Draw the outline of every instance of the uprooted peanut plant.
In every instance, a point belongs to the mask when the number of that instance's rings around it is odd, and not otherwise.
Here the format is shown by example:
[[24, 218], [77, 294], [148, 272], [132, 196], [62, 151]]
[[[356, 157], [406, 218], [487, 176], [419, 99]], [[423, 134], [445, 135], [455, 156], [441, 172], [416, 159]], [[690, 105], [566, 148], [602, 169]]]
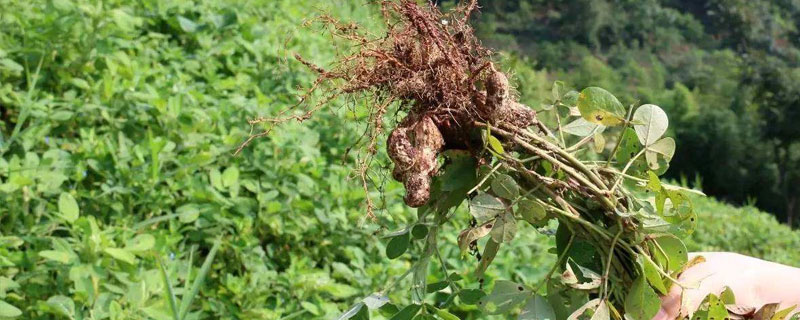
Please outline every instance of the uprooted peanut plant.
[[[492, 53], [480, 45], [467, 21], [477, 7], [475, 0], [444, 14], [434, 6], [420, 6], [414, 0], [380, 1], [386, 31], [378, 36], [327, 15], [316, 19], [327, 31], [353, 48], [327, 69], [296, 55], [296, 59], [319, 74], [297, 106], [275, 117], [255, 120], [251, 124], [266, 124], [265, 131], [251, 138], [269, 134], [274, 125], [293, 119], [302, 122], [343, 94], [369, 100], [368, 143], [364, 149], [375, 156], [381, 137], [387, 136], [386, 148], [393, 165], [392, 177], [405, 185], [405, 204], [418, 209], [418, 222], [388, 235], [387, 256], [393, 259], [405, 253], [412, 238], [423, 241], [424, 248], [411, 269], [413, 302], [394, 315], [407, 320], [418, 314], [448, 319], [455, 317], [446, 310], [452, 303], [475, 304], [488, 314], [519, 314], [520, 319], [576, 319], [580, 317], [649, 320], [660, 309], [659, 295], [666, 294], [671, 285], [686, 286], [675, 279], [690, 264], [681, 237], [691, 233], [697, 220], [686, 189], [661, 183], [658, 176], [665, 172], [676, 148], [673, 138], [664, 138], [669, 122], [662, 108], [649, 104], [626, 108], [610, 93], [596, 86], [572, 92], [559, 82], [554, 83], [552, 103], [541, 108], [539, 113], [519, 102], [507, 76], [491, 61]], [[471, 285], [455, 274], [439, 284], [427, 284], [427, 273], [434, 257], [444, 264], [439, 254], [440, 227], [455, 217], [452, 211], [467, 199], [472, 224], [457, 237], [463, 254], [477, 257], [475, 276], [480, 279], [504, 244], [513, 241], [520, 220], [540, 228], [557, 221], [556, 244], [557, 262], [540, 282], [529, 285], [497, 280], [490, 295], [482, 291], [482, 280]], [[355, 304], [341, 319], [368, 317], [368, 309], [394, 307], [385, 296], [402, 278]], [[450, 296], [442, 306], [426, 302], [426, 294], [442, 290]], [[359, 165], [365, 189], [367, 185], [365, 161]], [[398, 114], [403, 118], [397, 122], [386, 121]], [[368, 215], [374, 214], [368, 200]]]

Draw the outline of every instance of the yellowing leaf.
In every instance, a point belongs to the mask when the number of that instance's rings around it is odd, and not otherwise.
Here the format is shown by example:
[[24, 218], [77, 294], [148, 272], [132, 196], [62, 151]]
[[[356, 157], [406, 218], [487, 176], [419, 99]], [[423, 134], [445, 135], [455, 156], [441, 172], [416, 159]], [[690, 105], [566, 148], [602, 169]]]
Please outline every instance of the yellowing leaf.
[[582, 117], [588, 121], [606, 126], [614, 126], [622, 124], [624, 121], [625, 111], [621, 103], [609, 92], [604, 89], [596, 87], [589, 87], [581, 91], [578, 98], [577, 106]]
[[503, 154], [504, 153], [504, 149], [501, 142], [495, 137], [491, 135], [488, 135], [487, 138], [489, 145], [493, 151], [499, 154]]

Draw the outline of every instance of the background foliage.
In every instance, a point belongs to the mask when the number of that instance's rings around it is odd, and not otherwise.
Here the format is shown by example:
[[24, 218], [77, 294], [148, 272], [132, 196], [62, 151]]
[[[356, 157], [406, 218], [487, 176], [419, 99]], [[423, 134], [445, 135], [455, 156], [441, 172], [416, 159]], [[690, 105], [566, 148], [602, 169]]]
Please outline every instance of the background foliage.
[[[30, 319], [173, 319], [169, 296], [185, 307], [187, 319], [240, 319], [333, 318], [361, 298], [387, 284], [411, 265], [405, 258], [386, 260], [384, 234], [414, 220], [416, 213], [402, 205], [402, 188], [375, 172], [375, 181], [384, 181], [372, 195], [380, 201], [379, 223], [364, 221], [363, 192], [351, 169], [358, 152], [346, 152], [363, 130], [340, 119], [365, 117], [345, 107], [358, 101], [336, 101], [342, 106], [303, 124], [291, 123], [234, 157], [231, 152], [249, 135], [246, 119], [274, 113], [294, 103], [299, 87], [313, 80], [305, 68], [287, 57], [295, 51], [324, 65], [335, 56], [334, 44], [318, 30], [300, 28], [305, 18], [322, 11], [370, 25], [376, 9], [356, 0], [325, 4], [306, 0], [216, 1], [0, 1], [0, 190], [0, 316]], [[710, 37], [704, 20], [655, 1], [641, 2], [662, 10], [671, 24], [660, 22], [647, 26], [610, 25], [637, 19], [601, 19], [618, 5], [638, 6], [640, 2], [614, 2], [594, 9], [594, 5], [553, 9], [547, 13], [579, 21], [597, 21], [592, 28], [570, 24], [530, 27], [555, 33], [536, 41], [522, 40], [522, 32], [504, 31], [505, 19], [539, 21], [497, 10], [503, 3], [486, 3], [484, 32], [522, 43], [537, 43], [538, 49], [504, 56], [505, 67], [516, 72], [519, 91], [531, 104], [548, 92], [552, 77], [564, 78], [577, 87], [599, 84], [626, 98], [661, 104], [676, 122], [679, 149], [675, 173], [691, 174], [689, 164], [699, 169], [707, 190], [739, 201], [753, 194], [761, 205], [769, 198], [751, 184], [754, 174], [764, 183], [774, 181], [779, 165], [771, 160], [780, 137], [794, 137], [792, 131], [763, 132], [766, 106], [792, 106], [794, 94], [768, 94], [775, 84], [792, 91], [796, 71], [785, 72], [789, 54], [765, 59], [763, 73], [751, 72], [741, 47], [765, 41], [749, 28], [724, 28], [749, 40], [742, 43], [723, 37], [702, 48]], [[730, 250], [797, 265], [800, 235], [754, 208], [736, 209], [712, 200], [698, 199], [699, 229], [690, 241], [691, 249]], [[506, 256], [497, 257], [488, 275], [523, 282], [543, 276], [555, 256], [545, 251], [552, 238], [529, 227]], [[794, 32], [788, 11], [775, 12], [780, 4], [743, 1], [728, 16], [748, 20], [750, 14], [780, 18], [761, 27]], [[474, 261], [459, 258], [455, 236], [462, 225], [443, 230], [454, 250], [443, 252], [452, 270], [468, 277]], [[545, 2], [520, 1], [531, 10], [512, 10], [521, 14], [539, 13]], [[629, 37], [624, 30], [641, 30], [639, 45], [618, 44]], [[397, 292], [389, 298], [398, 301], [408, 300], [408, 292]], [[464, 318], [476, 315], [471, 309], [453, 311]], [[431, 269], [429, 283], [445, 276]], [[792, 143], [779, 155], [791, 156]], [[578, 20], [578, 11], [595, 18]], [[737, 193], [714, 188], [736, 187]]]
[[[591, 1], [587, 0], [484, 0], [482, 14], [475, 21], [480, 35], [489, 46], [512, 51], [528, 60], [534, 67], [578, 87], [599, 86], [614, 92], [625, 103], [640, 102], [657, 104], [665, 109], [674, 125], [672, 132], [678, 142], [678, 149], [669, 174], [676, 179], [682, 176], [702, 178], [702, 182], [694, 185], [719, 198], [739, 204], [750, 203], [777, 215], [779, 219], [793, 226], [797, 214], [800, 172], [798, 147], [800, 132], [795, 124], [800, 118], [800, 47], [799, 36], [800, 2], [793, 0], [778, 1], [758, 0], [652, 0], [642, 1], [608, 0]], [[538, 104], [535, 94], [528, 97], [530, 104]]]

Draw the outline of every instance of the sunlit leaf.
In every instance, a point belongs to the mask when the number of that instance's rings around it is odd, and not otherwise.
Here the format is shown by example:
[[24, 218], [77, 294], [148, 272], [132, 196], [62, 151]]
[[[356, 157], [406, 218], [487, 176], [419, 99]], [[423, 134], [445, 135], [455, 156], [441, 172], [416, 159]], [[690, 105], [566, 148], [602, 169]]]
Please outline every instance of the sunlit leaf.
[[78, 219], [80, 211], [78, 204], [75, 198], [71, 194], [67, 193], [61, 193], [59, 197], [58, 206], [59, 212], [61, 217], [66, 221], [70, 223], [74, 222]]
[[729, 314], [724, 304], [717, 296], [713, 294], [709, 294], [708, 299], [708, 319], [729, 319]]
[[621, 104], [614, 95], [604, 89], [597, 87], [589, 87], [581, 91], [578, 98], [577, 105], [582, 117], [588, 121], [606, 126], [615, 126], [624, 123], [625, 110]]
[[782, 310], [777, 311], [770, 319], [771, 320], [784, 320], [791, 312], [795, 310], [797, 306], [795, 305], [794, 305], [789, 307]]
[[561, 127], [563, 132], [582, 137], [590, 135], [596, 132], [601, 132], [605, 130], [605, 126], [596, 123], [590, 122], [583, 118], [579, 118]]
[[22, 311], [14, 306], [2, 300], [0, 300], [0, 318], [13, 318], [22, 315]]
[[733, 305], [737, 302], [736, 301], [734, 293], [730, 287], [726, 286], [724, 290], [721, 292], [720, 296], [720, 300], [726, 305]]
[[126, 245], [125, 249], [130, 251], [139, 252], [145, 251], [149, 250], [154, 247], [155, 243], [155, 237], [149, 234], [140, 234], [135, 237], [129, 241]]
[[650, 104], [646, 104], [639, 107], [634, 113], [632, 119], [634, 128], [637, 134], [640, 143], [645, 146], [650, 146], [663, 136], [667, 129], [668, 125], [668, 119], [666, 113], [658, 106]]
[[135, 264], [137, 258], [132, 253], [124, 249], [116, 248], [107, 248], [103, 251], [113, 258], [120, 261], [125, 262], [129, 264]]
[[668, 259], [668, 271], [671, 272], [678, 270], [688, 261], [688, 255], [686, 247], [682, 241], [676, 237], [671, 235], [664, 235], [655, 239], [655, 242], [660, 246], [661, 250], [655, 250], [655, 256], [662, 265], [666, 265]]

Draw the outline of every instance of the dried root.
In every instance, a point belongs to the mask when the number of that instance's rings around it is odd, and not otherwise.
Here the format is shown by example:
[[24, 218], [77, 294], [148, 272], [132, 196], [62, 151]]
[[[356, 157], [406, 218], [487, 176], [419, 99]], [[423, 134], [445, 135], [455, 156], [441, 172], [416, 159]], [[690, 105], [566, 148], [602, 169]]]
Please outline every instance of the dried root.
[[[429, 199], [431, 177], [436, 173], [437, 155], [448, 149], [476, 150], [483, 147], [469, 141], [475, 122], [506, 123], [519, 128], [525, 128], [537, 122], [535, 111], [517, 102], [506, 75], [496, 69], [490, 59], [491, 52], [482, 46], [467, 23], [469, 16], [478, 6], [474, 0], [446, 14], [442, 13], [434, 6], [419, 6], [415, 0], [384, 0], [380, 3], [388, 28], [385, 35], [369, 36], [362, 33], [358, 26], [351, 23], [342, 23], [328, 16], [323, 16], [318, 19], [337, 39], [343, 39], [356, 47], [351, 54], [342, 56], [332, 68], [325, 69], [296, 56], [297, 60], [319, 75], [308, 94], [325, 84], [333, 84], [320, 104], [308, 107], [301, 115], [264, 122], [271, 123], [292, 119], [303, 121], [323, 104], [342, 94], [367, 94], [376, 99], [376, 105], [385, 105], [398, 100], [407, 114], [391, 132], [387, 141], [387, 149], [395, 166], [393, 178], [404, 183], [407, 193], [404, 201], [411, 207], [423, 206]], [[370, 125], [375, 127], [370, 136], [372, 145], [381, 133], [380, 119], [385, 110]]]

